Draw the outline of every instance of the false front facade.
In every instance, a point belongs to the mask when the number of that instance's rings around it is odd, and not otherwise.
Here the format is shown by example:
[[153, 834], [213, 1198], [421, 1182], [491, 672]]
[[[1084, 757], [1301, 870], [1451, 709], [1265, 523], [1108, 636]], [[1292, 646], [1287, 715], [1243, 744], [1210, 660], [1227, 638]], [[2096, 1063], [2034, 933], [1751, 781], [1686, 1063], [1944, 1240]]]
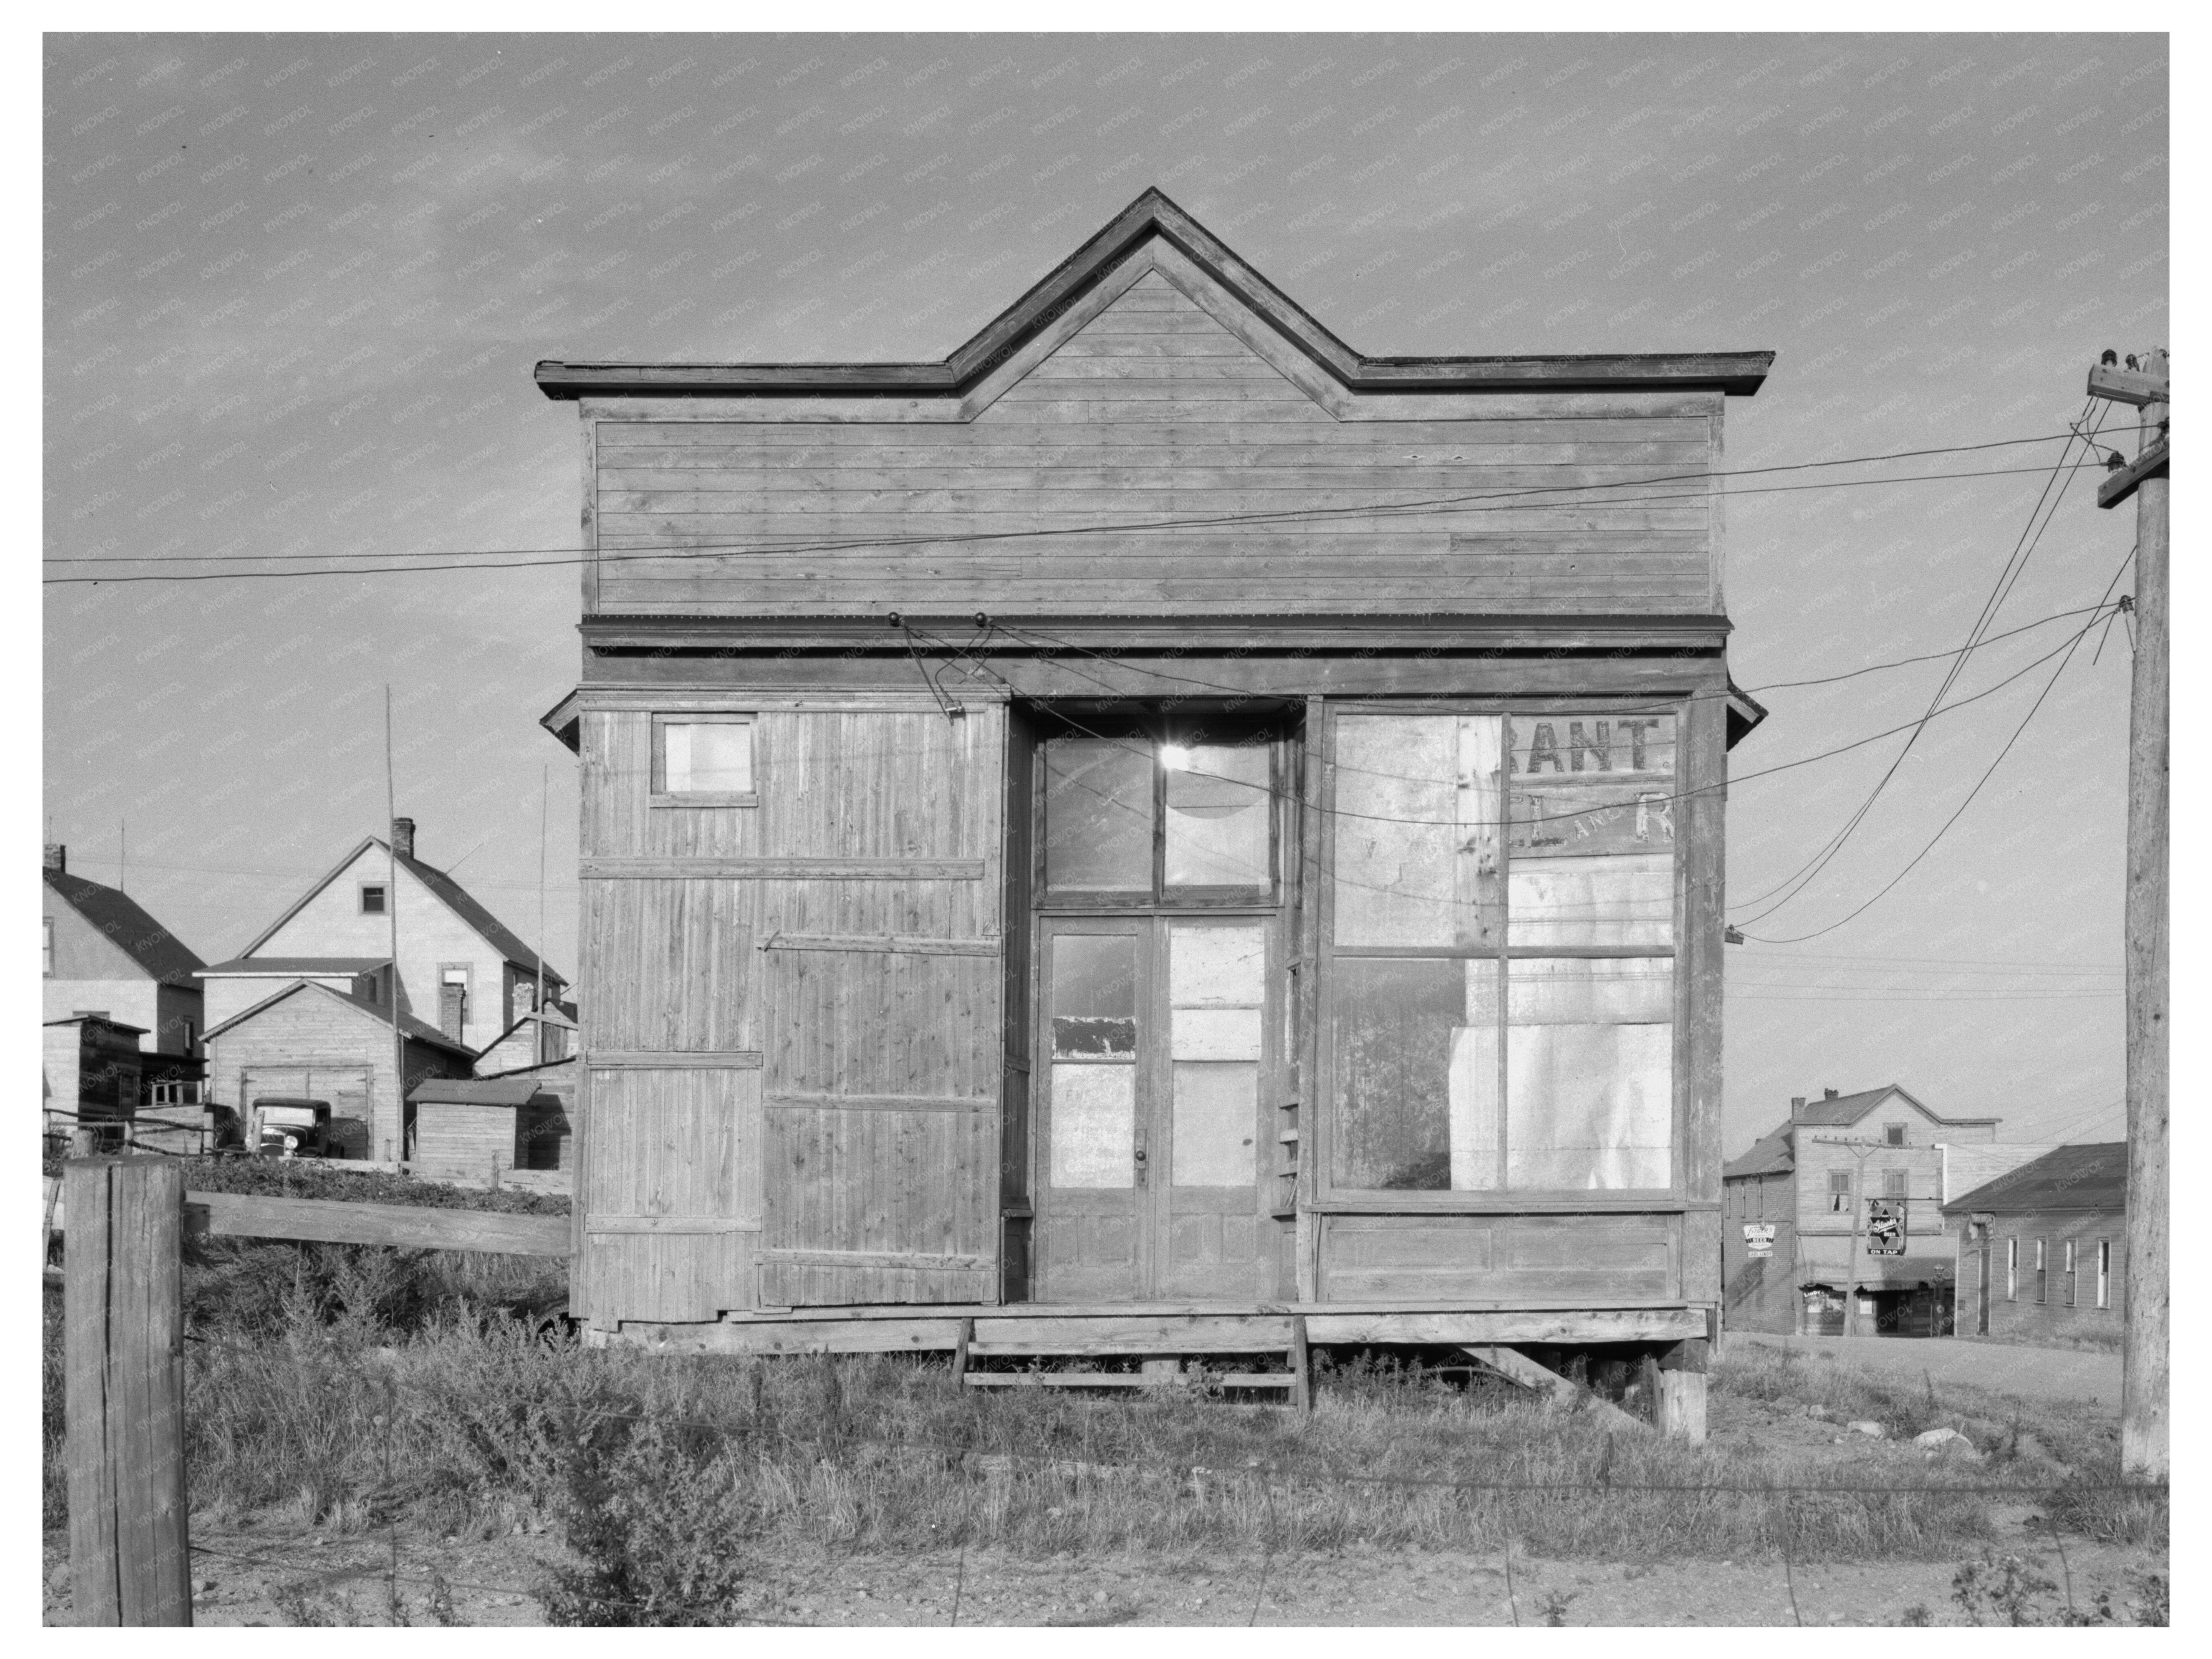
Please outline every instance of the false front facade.
[[1721, 832], [1726, 746], [1759, 715], [1728, 683], [1716, 501], [1723, 398], [1757, 388], [1767, 356], [1393, 360], [1353, 354], [1166, 199], [1151, 191], [943, 364], [538, 367], [542, 388], [580, 404], [586, 446], [584, 680], [545, 721], [581, 757], [585, 895], [577, 1308], [596, 1331], [722, 1347], [881, 1346], [1046, 1343], [1048, 1326], [1129, 1351], [1200, 1349], [1301, 1318], [1314, 1341], [1700, 1341], [1718, 1300]]

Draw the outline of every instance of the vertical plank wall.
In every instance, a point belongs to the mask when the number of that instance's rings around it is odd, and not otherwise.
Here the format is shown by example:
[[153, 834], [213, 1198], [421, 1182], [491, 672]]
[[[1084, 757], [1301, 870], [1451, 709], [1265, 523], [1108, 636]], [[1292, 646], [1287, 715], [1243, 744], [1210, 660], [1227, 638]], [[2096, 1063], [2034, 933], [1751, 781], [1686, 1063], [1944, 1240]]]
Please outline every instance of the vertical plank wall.
[[[711, 1320], [729, 1310], [804, 1304], [994, 1299], [997, 1273], [1002, 706], [976, 702], [956, 722], [934, 708], [824, 704], [754, 709], [757, 806], [667, 807], [648, 805], [650, 709], [587, 712], [582, 722], [585, 793], [584, 1037], [588, 1079], [580, 1188], [584, 1243], [579, 1303], [593, 1322]], [[737, 694], [714, 705], [745, 710]]]
[[770, 848], [850, 866], [831, 875], [762, 883], [767, 1190], [760, 1297], [769, 1306], [997, 1299], [1001, 1069], [1003, 704], [981, 704], [954, 720], [936, 711], [763, 716], [760, 761], [763, 839]]

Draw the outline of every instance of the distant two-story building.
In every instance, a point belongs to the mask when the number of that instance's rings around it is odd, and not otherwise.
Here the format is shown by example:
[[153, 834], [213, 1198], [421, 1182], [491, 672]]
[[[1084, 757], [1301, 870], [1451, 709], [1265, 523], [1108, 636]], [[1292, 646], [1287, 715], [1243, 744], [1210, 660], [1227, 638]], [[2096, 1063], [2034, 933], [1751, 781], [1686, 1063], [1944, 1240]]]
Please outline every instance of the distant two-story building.
[[1731, 1328], [1811, 1334], [1845, 1333], [1932, 1335], [1948, 1329], [1956, 1264], [1942, 1210], [1947, 1164], [1971, 1148], [1978, 1170], [1995, 1163], [1996, 1119], [1942, 1117], [1897, 1085], [1844, 1096], [1829, 1088], [1819, 1100], [1793, 1097], [1789, 1118], [1724, 1168], [1723, 1256], [1725, 1321]]
[[202, 1039], [206, 1025], [199, 957], [125, 892], [68, 872], [65, 846], [47, 844], [42, 866], [42, 1006], [45, 1116], [49, 1134], [66, 1134], [80, 1114], [112, 1145], [131, 1133], [142, 1105], [153, 1105], [165, 1129], [186, 1128], [197, 1145]]
[[89, 1012], [144, 1031], [143, 1051], [184, 1056], [196, 1055], [205, 1024], [202, 987], [197, 976], [204, 963], [172, 933], [125, 892], [68, 872], [65, 847], [51, 843], [45, 848], [42, 932], [42, 1021], [54, 1022]]
[[[200, 970], [209, 1011], [210, 1082], [218, 1098], [249, 1115], [260, 1096], [329, 1099], [348, 1152], [386, 1159], [409, 1156], [410, 1090], [426, 1079], [471, 1077], [481, 1054], [532, 1018], [542, 982], [549, 1010], [556, 1006], [566, 981], [449, 874], [416, 857], [414, 821], [394, 819], [392, 842], [366, 836], [234, 958]], [[395, 1058], [394, 1024], [405, 1058]]]
[[2057, 1335], [2118, 1340], [2124, 1316], [2127, 1149], [2124, 1142], [2060, 1146], [1950, 1200], [1944, 1207], [1956, 1240], [1957, 1328], [1960, 1334], [2038, 1340]]

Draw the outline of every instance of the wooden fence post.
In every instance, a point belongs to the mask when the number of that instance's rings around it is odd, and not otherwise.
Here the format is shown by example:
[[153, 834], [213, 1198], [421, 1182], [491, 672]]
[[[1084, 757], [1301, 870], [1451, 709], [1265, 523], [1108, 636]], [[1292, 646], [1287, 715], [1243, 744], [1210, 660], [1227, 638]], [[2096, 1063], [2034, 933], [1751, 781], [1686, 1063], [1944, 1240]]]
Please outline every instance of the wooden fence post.
[[64, 1176], [66, 1451], [73, 1603], [80, 1626], [168, 1626], [192, 1624], [183, 1443], [182, 1167], [159, 1157], [71, 1160]]

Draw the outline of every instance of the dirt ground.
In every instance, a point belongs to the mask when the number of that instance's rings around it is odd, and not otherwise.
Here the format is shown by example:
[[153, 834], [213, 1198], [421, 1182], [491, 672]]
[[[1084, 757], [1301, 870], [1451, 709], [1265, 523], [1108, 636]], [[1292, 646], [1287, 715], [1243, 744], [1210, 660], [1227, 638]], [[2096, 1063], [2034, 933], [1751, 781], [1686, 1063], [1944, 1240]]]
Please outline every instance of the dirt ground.
[[[2165, 1547], [2098, 1546], [2075, 1534], [2056, 1540], [2035, 1508], [1993, 1499], [1991, 1537], [1982, 1546], [1909, 1560], [1786, 1562], [1779, 1556], [1715, 1561], [1686, 1540], [1685, 1559], [1635, 1564], [1353, 1547], [1336, 1553], [1267, 1559], [1196, 1552], [1171, 1558], [1024, 1556], [1000, 1550], [894, 1554], [833, 1552], [809, 1545], [757, 1563], [754, 1622], [799, 1626], [1883, 1626], [1973, 1622], [1952, 1595], [1954, 1576], [1967, 1563], [2016, 1555], [2050, 1584], [2033, 1598], [2037, 1617], [2053, 1621], [2070, 1605], [2087, 1613], [2102, 1591], [2124, 1624], [2144, 1595], [2140, 1573], [2170, 1575]], [[406, 1523], [343, 1532], [270, 1512], [242, 1517], [193, 1516], [195, 1622], [236, 1627], [306, 1624], [526, 1626], [545, 1622], [539, 1594], [562, 1548], [553, 1532], [520, 1530], [489, 1539], [428, 1535]], [[1712, 1404], [1712, 1441], [1797, 1454], [1861, 1485], [1924, 1468], [1930, 1455], [1902, 1440], [1871, 1438], [1784, 1402], [1717, 1394]], [[46, 1539], [46, 1622], [70, 1623], [65, 1534]], [[2002, 1480], [2058, 1479], [2063, 1471], [2039, 1450], [2006, 1466]]]
[[[1968, 1622], [1949, 1594], [1959, 1560], [1784, 1565], [1780, 1559], [1629, 1565], [1513, 1559], [1491, 1557], [1353, 1549], [1340, 1554], [1294, 1559], [1016, 1559], [998, 1553], [897, 1557], [808, 1553], [781, 1560], [764, 1576], [757, 1622], [804, 1626], [1895, 1626], [1917, 1606], [1937, 1626]], [[252, 1627], [313, 1622], [391, 1625], [391, 1542], [380, 1534], [342, 1538], [268, 1524], [196, 1528], [195, 1623]], [[396, 1575], [402, 1619], [416, 1626], [529, 1626], [544, 1622], [533, 1588], [559, 1550], [548, 1535], [453, 1542], [401, 1535]], [[2020, 1554], [2063, 1589], [2044, 1598], [2046, 1613], [2063, 1607], [2069, 1578], [2075, 1604], [2087, 1610], [2100, 1589], [2123, 1611], [2138, 1594], [2125, 1569], [2165, 1570], [2163, 1555], [2067, 1540], [2062, 1564], [2045, 1528], [2019, 1510], [2004, 1518], [1991, 1552]], [[48, 1541], [47, 1623], [68, 1622], [65, 1553]], [[450, 1602], [439, 1607], [431, 1574], [443, 1575]]]

